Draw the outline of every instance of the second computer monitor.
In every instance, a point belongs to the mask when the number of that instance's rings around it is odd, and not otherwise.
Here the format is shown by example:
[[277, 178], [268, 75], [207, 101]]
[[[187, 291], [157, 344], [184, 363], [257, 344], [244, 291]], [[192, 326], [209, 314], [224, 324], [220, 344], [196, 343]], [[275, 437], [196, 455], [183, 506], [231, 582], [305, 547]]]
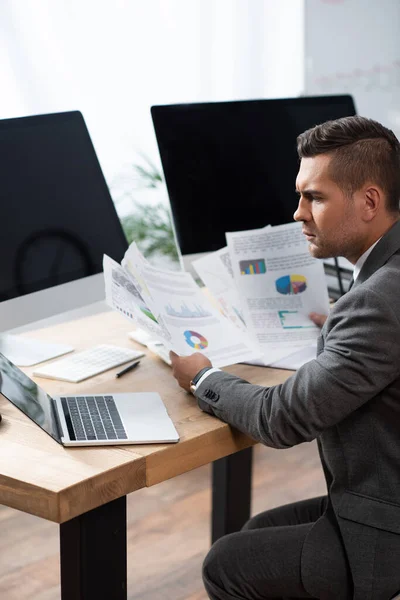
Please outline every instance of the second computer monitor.
[[275, 225], [291, 222], [298, 200], [295, 190], [295, 181], [299, 166], [295, 139], [303, 131], [325, 121], [355, 114], [355, 107], [351, 95], [310, 97], [153, 106], [151, 111], [171, 206], [178, 243], [182, 254], [187, 255], [216, 250], [226, 245], [225, 232], [259, 228], [268, 224]]
[[127, 243], [83, 117], [79, 111], [67, 112], [0, 120], [0, 198], [2, 221], [0, 240], [0, 302], [8, 300], [102, 272], [102, 262], [104, 252], [120, 262], [127, 247]]

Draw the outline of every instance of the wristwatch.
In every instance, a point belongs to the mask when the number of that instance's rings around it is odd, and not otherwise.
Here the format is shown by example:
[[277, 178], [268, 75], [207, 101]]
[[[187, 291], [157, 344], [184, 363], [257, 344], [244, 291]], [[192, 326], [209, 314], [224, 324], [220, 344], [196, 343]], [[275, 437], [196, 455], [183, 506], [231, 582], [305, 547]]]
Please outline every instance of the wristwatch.
[[190, 382], [190, 390], [193, 395], [194, 395], [196, 388], [197, 384], [204, 373], [205, 373], [212, 368], [208, 366], [200, 370], [193, 378]]

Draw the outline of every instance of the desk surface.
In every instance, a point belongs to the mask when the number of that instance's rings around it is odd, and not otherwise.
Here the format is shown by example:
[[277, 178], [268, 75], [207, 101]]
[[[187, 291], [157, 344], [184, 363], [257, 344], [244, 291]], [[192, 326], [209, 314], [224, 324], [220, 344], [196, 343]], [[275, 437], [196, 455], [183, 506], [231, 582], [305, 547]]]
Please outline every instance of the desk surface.
[[[119, 379], [114, 379], [119, 367], [77, 384], [38, 378], [34, 380], [50, 394], [63, 394], [150, 391], [159, 392], [180, 435], [180, 443], [84, 448], [65, 448], [57, 443], [0, 394], [0, 408], [3, 418], [0, 428], [0, 503], [61, 524], [74, 517], [145, 486], [150, 486], [255, 444], [252, 440], [219, 420], [200, 411], [195, 399], [179, 388], [168, 366], [150, 352], [137, 369]], [[28, 337], [74, 345], [76, 350], [82, 350], [99, 343], [109, 343], [128, 347], [143, 348], [126, 337], [132, 326], [116, 312], [108, 312], [23, 334]], [[246, 365], [234, 365], [223, 369], [260, 385], [272, 385], [283, 382], [292, 372]], [[31, 377], [32, 368], [23, 369]]]

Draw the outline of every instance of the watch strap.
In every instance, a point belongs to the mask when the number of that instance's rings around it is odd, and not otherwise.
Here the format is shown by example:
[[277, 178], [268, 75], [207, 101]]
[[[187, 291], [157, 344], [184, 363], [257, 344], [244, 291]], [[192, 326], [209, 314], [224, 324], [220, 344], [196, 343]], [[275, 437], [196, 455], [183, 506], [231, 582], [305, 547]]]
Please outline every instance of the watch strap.
[[193, 378], [190, 383], [191, 386], [196, 386], [198, 382], [203, 375], [205, 373], [213, 367], [208, 366], [200, 370]]

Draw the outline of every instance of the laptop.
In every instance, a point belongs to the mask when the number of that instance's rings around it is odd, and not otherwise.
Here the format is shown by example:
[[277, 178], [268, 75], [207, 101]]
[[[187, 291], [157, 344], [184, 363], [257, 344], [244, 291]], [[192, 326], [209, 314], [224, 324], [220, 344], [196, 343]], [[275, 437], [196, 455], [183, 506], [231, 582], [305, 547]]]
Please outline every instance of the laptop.
[[179, 436], [158, 393], [146, 392], [93, 395], [67, 395], [51, 397], [0, 352], [0, 393], [38, 425], [56, 441], [65, 446], [84, 446], [138, 444], [179, 442]]

